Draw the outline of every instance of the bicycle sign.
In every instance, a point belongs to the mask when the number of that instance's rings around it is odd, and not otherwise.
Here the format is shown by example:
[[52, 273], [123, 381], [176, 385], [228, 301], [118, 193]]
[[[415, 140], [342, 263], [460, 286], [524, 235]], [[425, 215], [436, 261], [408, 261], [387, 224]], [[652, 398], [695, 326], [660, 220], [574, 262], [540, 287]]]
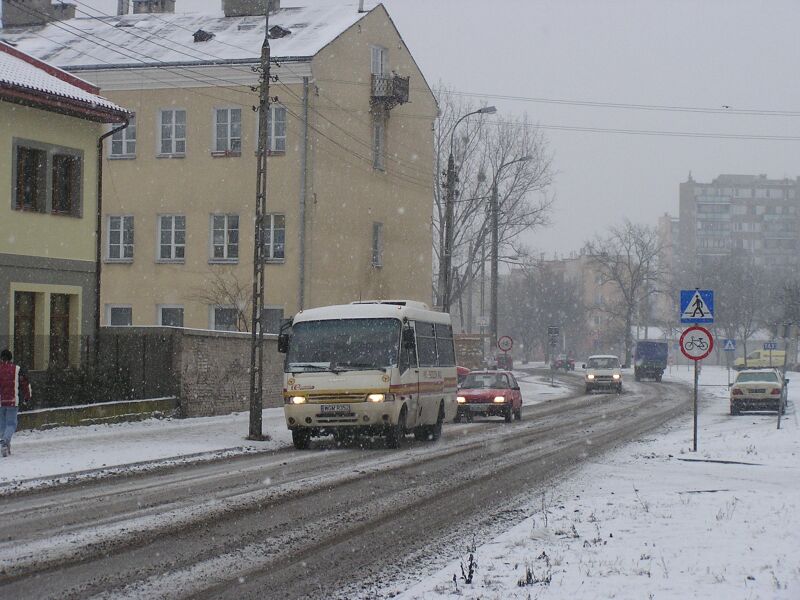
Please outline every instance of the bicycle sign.
[[698, 326], [694, 326], [686, 329], [681, 336], [679, 343], [681, 351], [688, 359], [696, 361], [701, 360], [709, 355], [713, 349], [714, 345], [713, 337], [709, 331], [703, 327]]

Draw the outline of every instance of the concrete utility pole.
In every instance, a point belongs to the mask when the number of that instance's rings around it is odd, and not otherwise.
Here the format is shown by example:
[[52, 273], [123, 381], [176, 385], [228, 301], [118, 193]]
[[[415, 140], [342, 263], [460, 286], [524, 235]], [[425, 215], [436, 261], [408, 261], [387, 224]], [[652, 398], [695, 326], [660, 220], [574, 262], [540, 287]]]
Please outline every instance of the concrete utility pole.
[[500, 165], [497, 170], [493, 179], [491, 202], [491, 238], [490, 269], [490, 333], [491, 339], [490, 344], [496, 344], [498, 339], [498, 261], [499, 247], [499, 213], [498, 182], [503, 169], [513, 164], [531, 160], [530, 156], [523, 157], [509, 161]]
[[272, 1], [266, 0], [265, 33], [260, 62], [260, 81], [259, 112], [257, 184], [254, 242], [254, 269], [253, 273], [250, 384], [249, 397], [250, 402], [249, 429], [248, 440], [265, 440], [262, 430], [263, 386], [264, 353], [263, 310], [265, 299], [265, 276], [264, 269], [266, 256], [264, 226], [266, 213], [267, 181], [267, 164], [268, 118], [270, 107], [269, 89], [271, 52], [269, 41], [269, 17]]
[[442, 311], [448, 313], [450, 309], [452, 281], [452, 257], [454, 233], [453, 229], [455, 184], [456, 176], [454, 156], [454, 134], [459, 123], [468, 117], [475, 114], [494, 114], [497, 109], [493, 106], [488, 106], [468, 113], [459, 118], [453, 126], [450, 135], [450, 148], [446, 178], [445, 213], [444, 231], [445, 235], [445, 246], [440, 262], [438, 280]]

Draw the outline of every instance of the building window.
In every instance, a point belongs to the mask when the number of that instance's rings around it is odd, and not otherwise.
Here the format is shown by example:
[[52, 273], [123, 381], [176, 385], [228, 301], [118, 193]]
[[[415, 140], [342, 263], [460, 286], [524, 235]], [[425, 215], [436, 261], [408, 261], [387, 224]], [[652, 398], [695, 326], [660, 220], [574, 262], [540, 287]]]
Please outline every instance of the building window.
[[271, 307], [267, 306], [262, 310], [262, 325], [264, 333], [273, 334], [279, 333], [284, 317], [284, 308], [275, 306]]
[[160, 326], [171, 327], [184, 327], [184, 307], [177, 305], [160, 305], [158, 308], [158, 323]]
[[80, 217], [82, 204], [83, 156], [82, 151], [33, 142], [15, 140], [13, 148], [13, 208], [20, 210], [42, 212]]
[[388, 51], [386, 48], [378, 46], [371, 46], [371, 75], [384, 76], [388, 71]]
[[240, 331], [239, 324], [240, 311], [236, 307], [228, 306], [214, 306], [212, 312], [212, 319], [211, 328], [220, 331]]
[[270, 153], [285, 153], [286, 149], [286, 118], [287, 112], [285, 107], [278, 105], [271, 105], [268, 117], [268, 135], [267, 146]]
[[58, 214], [77, 215], [80, 207], [81, 167], [81, 157], [67, 154], [54, 154], [52, 164], [52, 212]]
[[266, 261], [272, 261], [279, 262], [285, 260], [285, 216], [282, 214], [269, 214], [265, 216], [265, 229], [264, 233], [265, 237], [265, 249], [264, 256]]
[[239, 229], [239, 219], [238, 215], [211, 215], [211, 239], [212, 243], [211, 256], [211, 261], [229, 261], [233, 262], [238, 261]]
[[373, 131], [372, 140], [373, 162], [373, 169], [385, 170], [385, 143], [386, 127], [385, 120], [382, 114], [378, 113], [373, 116]]
[[108, 225], [108, 241], [107, 260], [112, 261], [129, 262], [133, 260], [134, 256], [134, 216], [109, 216]]
[[183, 156], [186, 152], [186, 111], [178, 109], [160, 110], [160, 142], [159, 151], [160, 155], [169, 156]]
[[159, 218], [159, 231], [158, 235], [159, 243], [159, 250], [158, 257], [160, 261], [171, 262], [183, 262], [185, 257], [186, 223], [185, 216], [181, 215], [161, 215]]
[[136, 154], [136, 119], [134, 115], [130, 120], [128, 127], [112, 134], [111, 139], [111, 146], [110, 157], [115, 158], [133, 158]]
[[42, 212], [46, 211], [47, 160], [47, 154], [45, 150], [18, 145], [16, 149], [16, 164], [15, 207], [20, 210], [28, 210]]
[[215, 110], [215, 134], [214, 147], [215, 153], [220, 153], [238, 155], [241, 153], [241, 108], [220, 108]]
[[132, 326], [132, 307], [128, 305], [106, 305], [106, 321], [109, 326], [116, 327], [127, 327]]
[[372, 232], [372, 261], [371, 263], [373, 267], [383, 267], [383, 224], [378, 222], [374, 222]]

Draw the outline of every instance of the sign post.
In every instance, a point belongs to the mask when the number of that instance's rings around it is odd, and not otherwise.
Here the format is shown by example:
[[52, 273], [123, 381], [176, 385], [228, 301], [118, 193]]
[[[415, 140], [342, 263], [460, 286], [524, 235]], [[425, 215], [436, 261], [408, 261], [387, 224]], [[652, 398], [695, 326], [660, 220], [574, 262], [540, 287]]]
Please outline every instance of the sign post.
[[699, 326], [693, 326], [686, 329], [681, 336], [679, 340], [681, 351], [686, 357], [694, 362], [694, 381], [693, 404], [693, 451], [697, 452], [698, 424], [698, 365], [699, 361], [708, 356], [713, 349], [714, 343], [711, 333], [703, 327]]
[[730, 374], [731, 366], [731, 353], [735, 352], [736, 348], [736, 343], [735, 339], [723, 339], [723, 350], [726, 355], [726, 359], [728, 378], [728, 387], [730, 390], [731, 384], [731, 372]]

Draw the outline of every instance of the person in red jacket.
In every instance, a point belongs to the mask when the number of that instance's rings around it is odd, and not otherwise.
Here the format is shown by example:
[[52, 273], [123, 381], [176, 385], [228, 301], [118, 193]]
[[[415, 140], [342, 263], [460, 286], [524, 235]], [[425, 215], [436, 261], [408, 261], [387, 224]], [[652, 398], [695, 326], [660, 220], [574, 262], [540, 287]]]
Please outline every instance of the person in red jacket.
[[19, 405], [29, 403], [31, 396], [31, 390], [26, 371], [23, 367], [12, 363], [13, 355], [7, 348], [0, 352], [0, 451], [3, 457], [9, 456], [11, 452], [11, 439], [16, 430]]

